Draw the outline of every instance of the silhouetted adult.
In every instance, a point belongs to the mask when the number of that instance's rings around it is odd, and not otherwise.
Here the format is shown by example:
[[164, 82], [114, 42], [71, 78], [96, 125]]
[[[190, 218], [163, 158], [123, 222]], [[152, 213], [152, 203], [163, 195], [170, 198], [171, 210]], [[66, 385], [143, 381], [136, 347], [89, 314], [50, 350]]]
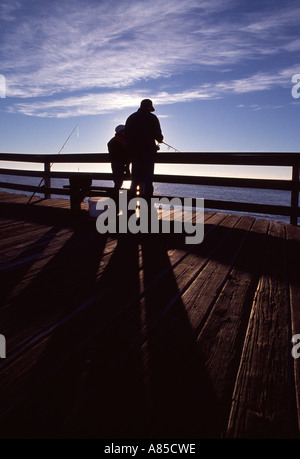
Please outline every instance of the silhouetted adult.
[[118, 125], [115, 129], [115, 136], [109, 141], [107, 145], [109, 153], [111, 160], [111, 165], [114, 184], [115, 189], [120, 189], [125, 179], [130, 179], [130, 172], [129, 168], [130, 164], [130, 157], [125, 136], [125, 125]]
[[152, 114], [155, 110], [150, 99], [145, 99], [141, 101], [140, 108], [134, 113], [129, 116], [125, 123], [126, 129], [125, 129], [128, 148], [131, 154], [132, 162], [132, 181], [131, 190], [134, 195], [138, 185], [140, 188], [140, 195], [148, 199], [153, 195], [153, 180], [155, 156], [159, 148], [155, 141], [159, 143], [163, 142], [163, 137], [159, 121], [156, 115]]

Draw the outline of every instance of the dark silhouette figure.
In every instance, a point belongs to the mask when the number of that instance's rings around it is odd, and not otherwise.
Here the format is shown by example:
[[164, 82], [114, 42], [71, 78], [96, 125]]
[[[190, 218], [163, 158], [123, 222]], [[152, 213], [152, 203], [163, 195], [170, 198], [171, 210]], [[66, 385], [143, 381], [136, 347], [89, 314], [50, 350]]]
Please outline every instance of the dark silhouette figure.
[[126, 122], [126, 138], [132, 157], [132, 180], [131, 191], [135, 196], [138, 185], [140, 188], [140, 195], [148, 199], [153, 195], [153, 180], [155, 156], [159, 148], [155, 141], [159, 143], [163, 142], [163, 137], [158, 117], [151, 112], [155, 111], [151, 100], [145, 98], [141, 103], [138, 111], [129, 116]]
[[71, 209], [73, 213], [79, 213], [81, 209], [81, 204], [84, 198], [88, 196], [92, 183], [92, 174], [81, 174], [77, 176], [75, 175], [69, 178], [70, 188], [70, 193]]
[[129, 168], [130, 164], [130, 157], [126, 142], [125, 135], [125, 125], [118, 125], [115, 129], [115, 135], [107, 144], [110, 157], [111, 157], [111, 165], [115, 189], [121, 189], [124, 179], [130, 179], [130, 172]]

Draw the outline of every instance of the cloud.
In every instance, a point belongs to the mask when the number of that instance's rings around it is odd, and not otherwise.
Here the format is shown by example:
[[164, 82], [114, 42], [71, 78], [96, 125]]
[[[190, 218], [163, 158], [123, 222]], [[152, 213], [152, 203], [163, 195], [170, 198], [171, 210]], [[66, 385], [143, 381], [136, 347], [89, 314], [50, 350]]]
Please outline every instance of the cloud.
[[[78, 96], [67, 97], [48, 100], [41, 100], [26, 102], [16, 103], [11, 106], [9, 110], [12, 113], [20, 113], [31, 116], [50, 117], [66, 117], [102, 114], [114, 112], [120, 110], [131, 108], [137, 108], [143, 98], [152, 98], [155, 105], [168, 105], [178, 103], [185, 103], [193, 101], [216, 100], [234, 94], [245, 94], [251, 92], [255, 92], [271, 90], [278, 87], [290, 86], [291, 77], [296, 71], [296, 67], [292, 67], [281, 71], [276, 74], [272, 73], [258, 73], [248, 77], [239, 79], [203, 84], [197, 88], [189, 89], [179, 92], [163, 91], [165, 92], [157, 92], [141, 90], [118, 90], [99, 93], [91, 93]], [[257, 105], [250, 107], [258, 109]]]
[[[169, 82], [174, 75], [182, 75], [188, 71], [199, 72], [200, 83], [194, 89], [185, 88], [176, 92], [171, 88], [165, 93], [155, 90], [158, 103], [172, 103], [221, 97], [225, 94], [267, 90], [284, 82], [284, 75], [278, 71], [273, 74], [260, 71], [248, 77], [205, 83], [202, 73], [206, 69], [220, 73], [241, 63], [258, 61], [282, 51], [293, 53], [299, 49], [299, 43], [287, 29], [299, 25], [300, 14], [294, 16], [291, 8], [282, 7], [280, 11], [265, 10], [248, 14], [240, 10], [236, 16], [229, 13], [238, 5], [234, 0], [211, 0], [207, 1], [185, 0], [178, 2], [171, 0], [138, 0], [84, 1], [55, 0], [48, 2], [31, 1], [31, 8], [25, 8], [26, 2], [21, 0], [2, 3], [3, 16], [0, 21], [1, 46], [0, 55], [2, 64], [1, 71], [6, 77], [8, 98], [24, 99], [11, 105], [10, 111], [43, 116], [69, 116], [83, 114], [103, 113], [123, 106], [132, 107], [141, 94], [149, 91], [149, 86], [163, 79]], [[3, 20], [6, 27], [1, 27]]]
[[[185, 28], [182, 24], [182, 16], [191, 3], [186, 1], [175, 4], [169, 0], [163, 3], [153, 0], [145, 5], [145, 1], [103, 2], [99, 3], [87, 2], [84, 8], [80, 8], [80, 3], [74, 2], [66, 11], [64, 2], [53, 2], [47, 18], [41, 19], [41, 14], [29, 16], [14, 27], [5, 35], [2, 48], [3, 62], [3, 73], [6, 73], [9, 84], [8, 93], [11, 97], [33, 97], [49, 95], [77, 90], [104, 87], [126, 87], [138, 81], [167, 76], [187, 60], [191, 58], [191, 46], [186, 37]], [[182, 36], [179, 43], [178, 36], [182, 31]]]
[[184, 91], [179, 93], [161, 92], [156, 93], [145, 91], [114, 91], [98, 94], [88, 94], [86, 95], [52, 100], [23, 102], [14, 104], [8, 109], [12, 113], [20, 113], [31, 116], [50, 117], [67, 117], [87, 115], [92, 115], [109, 113], [124, 109], [133, 108], [138, 109], [141, 99], [151, 97], [157, 106], [188, 102], [196, 100], [214, 99], [218, 97], [215, 92], [210, 92], [206, 89]]
[[291, 78], [295, 71], [297, 67], [292, 67], [276, 72], [269, 73], [265, 72], [260, 72], [248, 77], [243, 78], [229, 81], [220, 82], [215, 84], [215, 90], [223, 94], [227, 93], [244, 94], [251, 92], [262, 91], [266, 91], [271, 90], [277, 87], [286, 87], [290, 86]]
[[16, 17], [14, 13], [20, 8], [20, 2], [18, 1], [10, 0], [8, 1], [2, 1], [0, 5], [0, 13], [1, 21], [13, 21], [17, 18]]
[[142, 93], [136, 92], [126, 92], [116, 91], [114, 92], [110, 92], [98, 94], [90, 94], [74, 97], [66, 97], [61, 99], [57, 99], [44, 101], [34, 101], [29, 103], [25, 102], [12, 105], [9, 110], [12, 113], [20, 113], [31, 116], [50, 117], [67, 117], [98, 114], [102, 114], [131, 107], [138, 107], [142, 98], [144, 97]]

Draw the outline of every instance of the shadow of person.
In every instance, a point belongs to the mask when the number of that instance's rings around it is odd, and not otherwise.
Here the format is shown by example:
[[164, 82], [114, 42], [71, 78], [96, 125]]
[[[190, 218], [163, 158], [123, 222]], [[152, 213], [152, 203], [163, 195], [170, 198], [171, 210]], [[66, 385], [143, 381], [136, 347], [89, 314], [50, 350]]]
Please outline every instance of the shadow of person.
[[[84, 395], [76, 411], [65, 427], [63, 435], [88, 438], [125, 438], [188, 437], [192, 434], [200, 438], [203, 433], [197, 420], [204, 400], [213, 407], [212, 395], [201, 361], [190, 358], [196, 352], [195, 335], [186, 314], [169, 255], [173, 249], [185, 247], [181, 235], [157, 235], [139, 234], [118, 237], [118, 245], [105, 274], [106, 284], [112, 275], [117, 281], [119, 275], [124, 279], [110, 293], [107, 300], [114, 315], [108, 326], [99, 333], [88, 352], [90, 364], [80, 390]], [[199, 397], [199, 393], [205, 393], [205, 398]], [[123, 274], [130, 272], [130, 277]]]
[[[88, 241], [85, 230], [78, 230], [68, 244], [70, 250], [68, 259], [72, 270], [68, 275], [67, 290], [73, 285], [71, 296], [61, 296], [65, 300], [54, 303], [55, 293], [51, 295], [48, 305], [54, 304], [60, 320], [65, 311], [71, 312], [75, 305], [83, 310], [53, 329], [38, 352], [34, 364], [28, 371], [24, 389], [29, 391], [26, 397], [5, 421], [6, 430], [11, 436], [63, 438], [154, 438], [158, 437], [187, 438], [204, 436], [215, 421], [214, 398], [205, 369], [198, 354], [195, 338], [195, 331], [191, 325], [182, 300], [183, 284], [175, 267], [187, 251], [183, 234], [121, 234], [112, 240], [107, 252], [107, 237]], [[56, 266], [55, 279], [57, 288], [64, 285], [66, 247], [60, 250], [26, 293], [33, 303], [30, 308], [32, 313], [41, 314], [37, 307], [40, 296], [34, 297], [34, 285], [41, 287], [51, 280], [49, 276], [50, 268]], [[81, 246], [80, 256], [71, 255], [74, 242], [77, 248]], [[73, 300], [65, 304], [66, 297]], [[28, 412], [32, 414], [26, 422]]]
[[[286, 321], [289, 305], [286, 301], [285, 271], [286, 241], [278, 236], [278, 225], [271, 226], [267, 221], [256, 224], [253, 219], [231, 215], [221, 218], [217, 214], [207, 226], [203, 245], [187, 247], [183, 234], [120, 234], [115, 237], [100, 236], [93, 231], [78, 227], [69, 241], [57, 251], [13, 306], [11, 316], [13, 326], [18, 328], [17, 339], [32, 334], [40, 339], [27, 350], [23, 349], [12, 364], [3, 369], [0, 380], [1, 412], [4, 405], [19, 402], [0, 425], [1, 435], [32, 437], [87, 438], [220, 438], [227, 421], [251, 309], [260, 278], [272, 279], [273, 284], [284, 287], [278, 302], [277, 314]], [[263, 393], [254, 383], [253, 401]], [[49, 334], [43, 335], [44, 324], [54, 326]], [[45, 298], [48, 285], [55, 286]], [[288, 338], [288, 325], [282, 329]], [[287, 398], [282, 397], [280, 404], [285, 405]], [[232, 291], [238, 300], [232, 301]], [[80, 314], [71, 314], [79, 308]]]

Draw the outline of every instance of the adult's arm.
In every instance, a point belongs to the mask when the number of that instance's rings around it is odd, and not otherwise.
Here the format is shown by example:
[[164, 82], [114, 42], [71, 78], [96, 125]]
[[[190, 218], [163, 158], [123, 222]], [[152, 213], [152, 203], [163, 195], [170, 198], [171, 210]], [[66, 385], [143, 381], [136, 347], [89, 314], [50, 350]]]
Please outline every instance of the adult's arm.
[[162, 142], [164, 137], [163, 136], [159, 120], [156, 116], [156, 115], [153, 116], [155, 117], [154, 120], [155, 120], [154, 127], [154, 136], [155, 140], [160, 143]]

